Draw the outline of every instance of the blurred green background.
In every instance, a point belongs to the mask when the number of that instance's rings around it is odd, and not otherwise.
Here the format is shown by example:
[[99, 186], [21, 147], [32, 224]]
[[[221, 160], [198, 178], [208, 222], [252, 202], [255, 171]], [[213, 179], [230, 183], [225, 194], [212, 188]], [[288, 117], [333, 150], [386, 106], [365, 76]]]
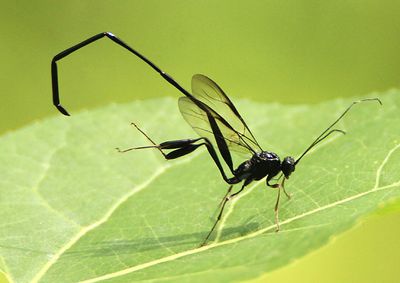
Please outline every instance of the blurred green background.
[[[265, 102], [300, 103], [314, 103], [338, 97], [359, 96], [400, 86], [400, 1], [313, 1], [299, 0], [277, 1], [77, 1], [40, 1], [2, 1], [0, 12], [0, 63], [1, 90], [0, 101], [0, 133], [3, 134], [48, 116], [59, 115], [51, 104], [50, 62], [54, 55], [66, 48], [101, 31], [111, 31], [145, 55], [189, 89], [191, 76], [196, 73], [203, 73], [217, 81], [228, 94], [236, 98], [245, 98]], [[390, 213], [374, 216], [327, 246], [285, 267], [252, 282], [397, 282], [400, 247], [396, 236], [400, 231], [400, 210], [395, 206]], [[123, 102], [151, 97], [170, 96], [179, 97], [179, 93], [142, 62], [111, 42], [105, 39], [63, 60], [59, 65], [61, 100], [71, 113], [113, 102]]]

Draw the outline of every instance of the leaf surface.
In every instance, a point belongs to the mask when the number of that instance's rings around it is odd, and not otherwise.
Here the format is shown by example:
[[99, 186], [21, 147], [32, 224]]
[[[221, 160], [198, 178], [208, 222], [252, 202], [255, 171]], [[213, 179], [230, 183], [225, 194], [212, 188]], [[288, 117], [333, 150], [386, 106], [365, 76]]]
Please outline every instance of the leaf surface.
[[[351, 227], [357, 219], [375, 210], [381, 205], [400, 197], [400, 141], [399, 91], [378, 94], [384, 104], [381, 108], [377, 103], [358, 104], [338, 126], [348, 134], [332, 136], [301, 161], [285, 187], [294, 196], [289, 200], [282, 198], [280, 209], [281, 231], [275, 234], [273, 209], [277, 191], [266, 187], [264, 181], [253, 183], [238, 197], [230, 202], [215, 235], [216, 240], [205, 247], [198, 247], [213, 224], [217, 205], [226, 192], [227, 187], [205, 149], [178, 160], [165, 161], [156, 150], [144, 150], [120, 154], [114, 148], [147, 145], [148, 141], [128, 124], [134, 121], [140, 126], [157, 142], [197, 136], [179, 114], [176, 99], [168, 98], [133, 102], [125, 105], [114, 105], [65, 117], [59, 116], [42, 121], [1, 137], [0, 168], [1, 172], [0, 187], [0, 268], [13, 282], [95, 282], [105, 280], [111, 282], [153, 281], [162, 282], [218, 282], [241, 281], [252, 278], [285, 265], [327, 242], [329, 238]], [[277, 153], [282, 158], [288, 155], [298, 156], [349, 104], [351, 100], [337, 100], [315, 105], [286, 106], [275, 104], [265, 104], [242, 100], [235, 104], [263, 148]]]

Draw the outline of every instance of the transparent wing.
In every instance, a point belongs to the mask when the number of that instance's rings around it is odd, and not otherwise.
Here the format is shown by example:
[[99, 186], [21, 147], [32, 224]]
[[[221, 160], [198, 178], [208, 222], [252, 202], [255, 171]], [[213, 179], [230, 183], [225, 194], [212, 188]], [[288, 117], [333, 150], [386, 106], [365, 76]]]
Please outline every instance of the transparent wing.
[[[184, 118], [187, 122], [196, 132], [199, 136], [208, 138], [213, 144], [218, 144], [217, 139], [222, 139], [225, 141], [226, 145], [229, 150], [248, 155], [254, 153], [254, 150], [247, 144], [243, 141], [242, 134], [238, 132], [222, 117], [204, 103], [193, 98], [185, 97], [179, 97], [179, 108]], [[215, 122], [218, 129], [217, 131], [210, 125]], [[219, 149], [221, 147], [217, 145]]]
[[201, 74], [197, 74], [192, 77], [192, 95], [198, 100], [205, 104], [222, 118], [227, 121], [237, 136], [233, 141], [246, 144], [256, 151], [262, 151], [261, 147], [246, 124], [234, 105], [221, 88], [211, 79]]

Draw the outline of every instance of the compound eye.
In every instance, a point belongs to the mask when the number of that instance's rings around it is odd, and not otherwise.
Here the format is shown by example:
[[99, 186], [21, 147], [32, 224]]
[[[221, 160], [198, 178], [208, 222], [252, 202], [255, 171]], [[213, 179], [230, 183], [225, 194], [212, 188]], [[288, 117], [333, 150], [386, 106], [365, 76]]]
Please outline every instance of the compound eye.
[[288, 179], [291, 174], [291, 173], [295, 171], [295, 162], [294, 158], [290, 157], [285, 157], [282, 163], [282, 171], [286, 178]]

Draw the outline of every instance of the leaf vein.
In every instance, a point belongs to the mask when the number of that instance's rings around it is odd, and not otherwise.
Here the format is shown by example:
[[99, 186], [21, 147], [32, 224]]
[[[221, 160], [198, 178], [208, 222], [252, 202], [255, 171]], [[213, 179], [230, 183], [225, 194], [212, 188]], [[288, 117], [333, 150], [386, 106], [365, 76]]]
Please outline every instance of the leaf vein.
[[[198, 253], [203, 252], [210, 249], [222, 246], [239, 242], [244, 240], [253, 238], [262, 234], [270, 230], [275, 229], [275, 224], [272, 225], [249, 234], [220, 242], [210, 244], [210, 245], [186, 251], [169, 256], [161, 258], [145, 263], [125, 269], [86, 280], [79, 282], [82, 283], [91, 283], [109, 279], [114, 278], [132, 273], [139, 270], [142, 270], [155, 265], [171, 261], [187, 256]], [[316, 213], [351, 201], [372, 193], [396, 187], [400, 187], [400, 181], [391, 184], [383, 187], [374, 188], [370, 190], [349, 197], [321, 207], [313, 210], [308, 211], [298, 215], [280, 222], [281, 226], [303, 218]]]
[[36, 184], [32, 187], [32, 191], [35, 195], [39, 197], [42, 203], [45, 208], [59, 216], [75, 226], [79, 226], [80, 228], [80, 225], [73, 220], [68, 217], [60, 211], [53, 207], [49, 202], [41, 193], [39, 189], [41, 184], [45, 179], [48, 174], [49, 170], [50, 170], [52, 161], [59, 151], [63, 149], [67, 144], [66, 143], [66, 138], [68, 135], [68, 129], [64, 131], [63, 142], [54, 149], [48, 156], [48, 157], [46, 161], [42, 163], [43, 167], [43, 173], [41, 174], [36, 182]]
[[169, 168], [171, 168], [180, 164], [188, 162], [198, 156], [203, 152], [201, 150], [198, 154], [194, 154], [184, 159], [175, 161], [173, 165], [167, 165], [159, 168], [152, 176], [125, 195], [118, 201], [106, 212], [104, 216], [95, 222], [87, 226], [81, 228], [75, 236], [58, 250], [58, 251], [42, 268], [34, 277], [31, 282], [34, 283], [38, 282], [46, 273], [57, 261], [60, 257], [86, 234], [91, 231], [108, 221], [108, 220], [117, 208], [131, 197], [145, 188], [152, 182], [159, 177]]
[[[209, 245], [186, 251], [161, 258], [125, 269], [80, 282], [81, 283], [90, 283], [122, 276], [140, 270], [159, 264], [175, 260], [187, 256], [205, 251], [214, 248], [239, 242], [243, 240], [253, 238], [275, 228], [275, 224], [246, 235], [227, 240], [220, 242], [215, 242]], [[280, 222], [281, 226], [314, 214], [327, 209], [332, 208], [357, 199], [372, 193], [389, 189], [392, 189], [400, 187], [400, 181], [385, 186], [379, 187], [379, 178], [384, 166], [386, 165], [392, 155], [400, 146], [398, 143], [395, 147], [390, 150], [383, 160], [376, 173], [376, 179], [374, 187], [371, 189], [348, 197], [337, 201], [300, 214]], [[258, 186], [261, 181], [259, 181], [247, 191], [231, 202], [236, 203], [240, 196], [242, 197], [248, 194], [254, 187]]]

